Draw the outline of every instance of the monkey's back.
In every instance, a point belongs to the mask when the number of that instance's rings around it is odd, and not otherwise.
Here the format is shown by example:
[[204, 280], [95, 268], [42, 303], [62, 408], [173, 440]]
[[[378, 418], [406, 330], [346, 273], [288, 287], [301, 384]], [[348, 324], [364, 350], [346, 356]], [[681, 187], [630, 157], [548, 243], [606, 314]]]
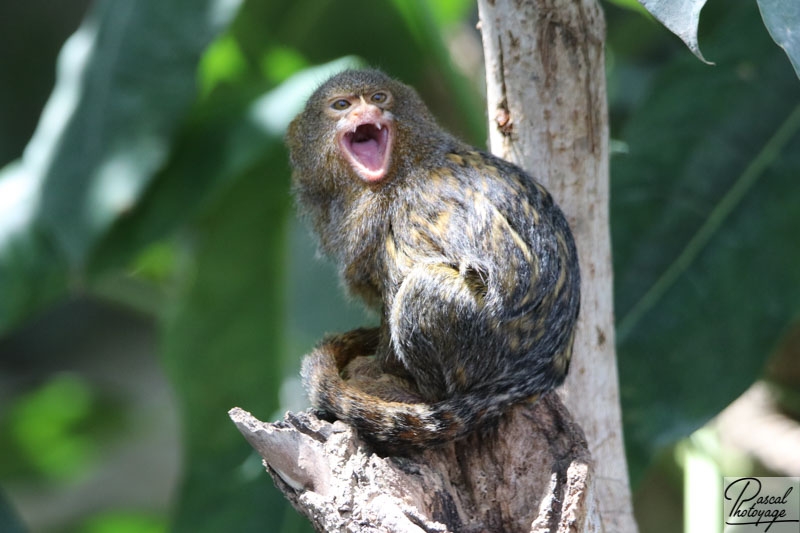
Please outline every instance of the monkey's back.
[[[425, 364], [427, 375], [417, 380], [422, 396], [431, 402], [468, 395], [472, 390], [495, 391], [498, 401], [514, 401], [552, 388], [564, 381], [571, 354], [572, 337], [579, 306], [579, 271], [575, 246], [565, 218], [546, 190], [518, 167], [482, 152], [453, 148], [443, 153], [439, 164], [419, 169], [398, 185], [385, 230], [385, 247], [380, 257], [385, 274], [383, 298], [395, 351], [404, 365]], [[414, 279], [413, 289], [408, 288], [410, 276]]]

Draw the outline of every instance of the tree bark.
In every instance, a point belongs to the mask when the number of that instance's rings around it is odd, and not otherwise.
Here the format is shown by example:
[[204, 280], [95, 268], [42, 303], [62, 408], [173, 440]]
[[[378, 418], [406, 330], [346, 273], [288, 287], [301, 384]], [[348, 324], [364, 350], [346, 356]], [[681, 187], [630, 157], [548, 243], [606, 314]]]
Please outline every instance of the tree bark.
[[287, 414], [283, 421], [271, 424], [260, 422], [241, 409], [232, 409], [229, 414], [246, 439], [263, 457], [265, 466], [278, 487], [297, 510], [308, 517], [317, 531], [380, 532], [434, 532], [593, 533], [601, 531], [593, 490], [593, 476], [585, 439], [556, 394], [552, 393], [542, 397], [537, 403], [520, 405], [510, 411], [492, 432], [474, 434], [460, 441], [436, 448], [399, 456], [382, 456], [361, 440], [350, 427], [339, 421], [332, 424], [319, 419], [312, 413]]
[[636, 532], [624, 451], [615, 348], [608, 204], [608, 124], [604, 60], [605, 26], [602, 11], [595, 0], [478, 0], [486, 66], [491, 151], [503, 158], [515, 162], [545, 184], [565, 212], [575, 236], [581, 265], [582, 285], [581, 313], [576, 334], [570, 373], [562, 393], [567, 406], [585, 432], [596, 469], [598, 502], [605, 531]]

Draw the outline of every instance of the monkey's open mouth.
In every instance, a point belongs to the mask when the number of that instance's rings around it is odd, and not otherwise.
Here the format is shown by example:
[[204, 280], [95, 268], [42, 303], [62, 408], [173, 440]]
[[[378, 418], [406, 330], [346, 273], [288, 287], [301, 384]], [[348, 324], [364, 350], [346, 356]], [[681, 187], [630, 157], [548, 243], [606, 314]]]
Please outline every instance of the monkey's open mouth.
[[358, 126], [352, 131], [346, 132], [341, 136], [341, 144], [343, 152], [361, 178], [369, 182], [376, 182], [382, 179], [388, 171], [392, 141], [391, 124], [376, 122], [374, 123], [365, 123]]

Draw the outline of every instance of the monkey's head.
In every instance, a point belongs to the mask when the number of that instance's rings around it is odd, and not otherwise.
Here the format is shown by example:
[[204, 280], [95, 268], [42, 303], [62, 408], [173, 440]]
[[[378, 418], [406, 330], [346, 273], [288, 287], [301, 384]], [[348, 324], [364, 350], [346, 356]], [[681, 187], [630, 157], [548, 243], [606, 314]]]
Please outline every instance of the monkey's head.
[[345, 186], [376, 187], [394, 178], [406, 168], [419, 160], [421, 155], [441, 133], [432, 116], [414, 90], [376, 70], [348, 70], [334, 76], [319, 87], [309, 99], [303, 112], [291, 124], [286, 138], [298, 185], [318, 190]]

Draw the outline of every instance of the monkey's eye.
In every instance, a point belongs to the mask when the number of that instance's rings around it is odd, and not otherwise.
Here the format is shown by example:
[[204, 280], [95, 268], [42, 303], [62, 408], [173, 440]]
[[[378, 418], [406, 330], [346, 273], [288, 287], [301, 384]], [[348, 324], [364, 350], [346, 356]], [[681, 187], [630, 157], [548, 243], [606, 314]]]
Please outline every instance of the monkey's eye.
[[376, 103], [382, 103], [386, 101], [388, 97], [386, 93], [382, 92], [376, 92], [371, 96], [371, 100]]
[[336, 110], [342, 110], [347, 109], [351, 105], [349, 101], [345, 99], [338, 99], [331, 104], [331, 107]]

